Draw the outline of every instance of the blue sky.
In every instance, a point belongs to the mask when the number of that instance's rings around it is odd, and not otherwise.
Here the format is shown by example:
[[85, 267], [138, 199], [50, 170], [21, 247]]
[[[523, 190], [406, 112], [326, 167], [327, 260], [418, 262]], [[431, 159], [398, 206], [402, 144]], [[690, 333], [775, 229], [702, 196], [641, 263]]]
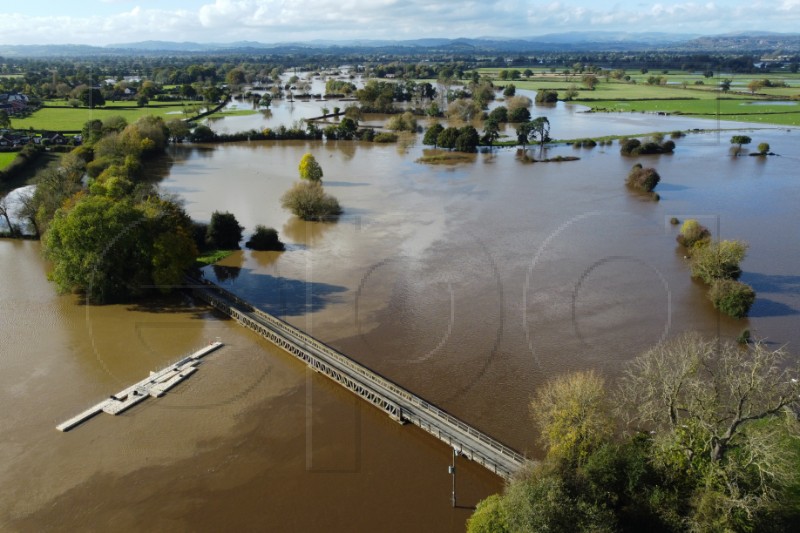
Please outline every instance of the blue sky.
[[424, 37], [469, 37], [488, 36], [531, 37], [548, 33], [591, 30], [608, 31], [648, 31], [709, 34], [751, 30], [765, 30], [781, 32], [800, 32], [800, 0], [691, 2], [674, 1], [646, 2], [631, 0], [626, 2], [502, 0], [447, 0], [106, 0], [4, 0], [0, 9], [0, 44], [90, 44], [101, 45], [149, 40], [228, 42], [243, 40], [271, 42], [323, 39], [406, 39]]

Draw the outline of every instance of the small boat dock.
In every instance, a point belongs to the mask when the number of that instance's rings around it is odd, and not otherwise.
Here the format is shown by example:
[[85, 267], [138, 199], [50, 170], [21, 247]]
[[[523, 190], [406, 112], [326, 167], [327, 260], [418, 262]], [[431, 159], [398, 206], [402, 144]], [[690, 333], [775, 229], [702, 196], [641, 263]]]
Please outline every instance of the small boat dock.
[[186, 357], [156, 372], [151, 372], [149, 377], [115, 394], [55, 427], [60, 431], [65, 432], [70, 430], [102, 412], [114, 415], [120, 414], [149, 397], [157, 398], [162, 396], [169, 390], [197, 371], [197, 366], [202, 358], [223, 346], [222, 342], [216, 341]]

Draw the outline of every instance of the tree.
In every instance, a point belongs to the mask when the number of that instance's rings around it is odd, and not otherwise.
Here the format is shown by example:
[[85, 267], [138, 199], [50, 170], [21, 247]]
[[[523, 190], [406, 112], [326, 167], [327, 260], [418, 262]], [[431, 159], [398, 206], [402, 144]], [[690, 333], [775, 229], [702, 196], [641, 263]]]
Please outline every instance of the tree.
[[178, 118], [170, 119], [166, 124], [169, 133], [169, 136], [173, 142], [180, 142], [190, 136], [190, 128], [186, 121]]
[[606, 408], [604, 380], [593, 371], [566, 374], [550, 381], [537, 391], [535, 398], [530, 402], [530, 412], [540, 432], [540, 437], [549, 457], [562, 459], [574, 464], [582, 464], [612, 433], [612, 423]]
[[11, 125], [11, 121], [7, 111], [5, 110], [0, 110], [0, 129], [10, 129]]
[[508, 122], [517, 123], [524, 122], [528, 122], [531, 117], [530, 111], [524, 107], [517, 107], [507, 112], [507, 118]]
[[475, 152], [479, 141], [479, 136], [477, 131], [473, 126], [469, 125], [460, 129], [454, 145], [455, 150], [460, 152], [471, 153]]
[[306, 153], [301, 159], [299, 166], [299, 174], [301, 179], [307, 180], [313, 182], [321, 182], [323, 176], [323, 172], [321, 167], [317, 161], [311, 153]]
[[431, 126], [427, 129], [423, 138], [423, 144], [436, 147], [438, 144], [438, 138], [444, 129], [443, 125], [436, 123]]
[[337, 199], [325, 192], [320, 182], [298, 182], [281, 197], [282, 208], [288, 209], [296, 216], [304, 220], [311, 220], [322, 221], [329, 220], [341, 214], [342, 210]]
[[654, 168], [645, 168], [640, 164], [636, 164], [629, 173], [626, 182], [627, 186], [647, 192], [652, 192], [660, 181], [660, 176]]
[[479, 502], [473, 514], [469, 519], [467, 523], [467, 533], [508, 533], [509, 531], [502, 500], [499, 495], [494, 494]]
[[451, 149], [455, 148], [457, 139], [460, 133], [458, 128], [452, 127], [447, 128], [443, 129], [437, 138], [437, 142], [438, 146], [442, 148]]
[[490, 116], [484, 123], [484, 133], [480, 143], [487, 145], [491, 147], [495, 141], [499, 138], [499, 126], [498, 121]]
[[235, 250], [239, 249], [239, 243], [241, 240], [244, 227], [240, 225], [233, 214], [228, 212], [213, 211], [209, 225], [206, 237], [208, 244], [211, 248], [226, 250]]
[[761, 80], [752, 80], [748, 83], [747, 87], [749, 91], [750, 89], [751, 94], [753, 95], [764, 86], [764, 82]]
[[129, 197], [117, 199], [101, 195], [89, 195], [75, 200], [60, 209], [51, 223], [43, 241], [46, 257], [54, 263], [51, 278], [61, 291], [81, 291], [90, 303], [106, 303], [125, 300], [145, 294], [154, 284], [167, 291], [181, 280], [184, 272], [194, 261], [196, 250], [192, 241], [190, 219], [180, 207], [172, 201], [154, 197], [137, 206]]
[[748, 144], [753, 140], [749, 136], [743, 135], [735, 135], [730, 138], [730, 143], [738, 145], [737, 151], [741, 149], [743, 145]]
[[565, 100], [569, 101], [574, 99], [574, 98], [578, 96], [579, 92], [577, 86], [573, 84], [569, 86], [565, 92], [564, 99]]
[[556, 90], [543, 89], [538, 91], [535, 97], [535, 102], [538, 104], [545, 104], [556, 103], [558, 99], [558, 94]]
[[488, 114], [488, 119], [492, 119], [500, 123], [508, 122], [508, 109], [504, 106], [499, 106], [494, 109]]
[[84, 106], [92, 108], [97, 107], [101, 107], [105, 105], [105, 100], [100, 89], [95, 88], [85, 87], [80, 91], [78, 98]]
[[516, 91], [516, 86], [513, 84], [508, 84], [510, 85], [506, 86], [503, 92], [504, 97], [512, 97], [515, 95]]
[[263, 225], [257, 225], [254, 233], [250, 239], [245, 244], [246, 247], [252, 249], [262, 251], [284, 251], [285, 247], [279, 238], [276, 230], [272, 228], [268, 228]]
[[582, 77], [582, 82], [585, 87], [589, 90], [593, 90], [599, 81], [597, 77], [593, 74], [587, 74]]
[[783, 349], [769, 350], [760, 342], [744, 349], [730, 342], [706, 340], [696, 334], [686, 334], [651, 348], [632, 362], [621, 379], [618, 402], [634, 428], [655, 431], [657, 461], [667, 466], [694, 486], [694, 522], [721, 521], [716, 529], [729, 529], [732, 522], [752, 523], [754, 513], [780, 497], [780, 491], [795, 480], [798, 473], [792, 462], [797, 460], [783, 440], [784, 435], [800, 436], [800, 426], [785, 410], [798, 407], [800, 369], [787, 366], [788, 355]]
[[740, 262], [744, 259], [748, 246], [744, 241], [730, 240], [723, 240], [709, 243], [703, 246], [695, 247], [692, 251], [690, 265], [692, 277], [703, 279], [704, 283], [711, 284], [714, 280], [723, 279], [738, 279], [741, 273]]
[[549, 120], [545, 117], [538, 117], [529, 123], [531, 126], [529, 136], [532, 141], [537, 140], [541, 146], [550, 141], [549, 132], [550, 127]]
[[676, 238], [679, 244], [690, 249], [697, 243], [705, 244], [710, 240], [711, 234], [709, 230], [695, 219], [688, 219], [683, 222], [679, 235]]
[[755, 300], [756, 295], [753, 289], [748, 285], [738, 281], [727, 279], [717, 279], [712, 282], [708, 295], [715, 308], [733, 318], [745, 318]]
[[720, 89], [724, 92], [722, 93], [727, 93], [730, 89], [732, 82], [732, 80], [728, 79], [724, 79], [719, 83]]
[[189, 136], [190, 141], [197, 143], [210, 142], [216, 138], [216, 134], [209, 126], [202, 124], [197, 126], [196, 126]]
[[770, 150], [770, 146], [767, 142], [763, 142], [758, 144], [758, 153], [762, 155], [767, 155]]
[[0, 197], [0, 215], [5, 221], [11, 236], [17, 235], [18, 229], [16, 225], [12, 223], [10, 218], [11, 212], [8, 199], [8, 196]]

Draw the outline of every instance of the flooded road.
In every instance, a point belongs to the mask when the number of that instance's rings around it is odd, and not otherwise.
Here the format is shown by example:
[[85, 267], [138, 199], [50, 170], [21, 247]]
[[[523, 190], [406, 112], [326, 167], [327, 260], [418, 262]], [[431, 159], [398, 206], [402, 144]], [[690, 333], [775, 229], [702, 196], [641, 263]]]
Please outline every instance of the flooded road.
[[[535, 457], [538, 451], [526, 404], [538, 386], [558, 373], [595, 367], [612, 380], [629, 359], [666, 336], [693, 329], [731, 339], [743, 328], [799, 354], [800, 265], [800, 188], [795, 173], [799, 143], [796, 130], [750, 130], [754, 143], [769, 142], [776, 157], [730, 157], [727, 134], [693, 134], [678, 141], [675, 155], [622, 158], [617, 145], [592, 149], [550, 148], [547, 155], [577, 155], [576, 162], [524, 164], [511, 149], [475, 155], [471, 162], [454, 166], [428, 166], [415, 161], [424, 151], [418, 144], [379, 145], [349, 142], [240, 143], [210, 147], [176, 146], [163, 169], [162, 189], [180, 195], [193, 219], [208, 220], [214, 210], [233, 212], [249, 233], [259, 224], [275, 227], [288, 248], [284, 253], [239, 251], [204, 274], [510, 445]], [[0, 385], [3, 437], [0, 447], [0, 530], [97, 529], [112, 521], [121, 528], [217, 530], [223, 527], [298, 530], [462, 531], [469, 509], [450, 509], [449, 449], [413, 428], [401, 427], [244, 329], [180, 296], [142, 306], [82, 307], [73, 295], [55, 295], [36, 243], [0, 241], [4, 341]], [[742, 277], [759, 296], [747, 321], [722, 318], [713, 309], [701, 284], [692, 281], [669, 218], [697, 218], [717, 236], [747, 240], [751, 244]], [[205, 361], [195, 375], [161, 399], [149, 400], [118, 418], [102, 415], [67, 435], [55, 431], [55, 424], [219, 336], [228, 346]], [[281, 208], [279, 197], [297, 178], [297, 165], [305, 152], [312, 152], [323, 167], [325, 189], [338, 198], [346, 213], [337, 223], [303, 223]], [[468, 506], [501, 487], [499, 480], [473, 464], [458, 469], [459, 501]], [[655, 167], [662, 177], [659, 203], [625, 189], [624, 178], [635, 162]], [[659, 116], [631, 125], [627, 117], [588, 115], [605, 135], [640, 127], [642, 131], [682, 129]], [[580, 127], [564, 118], [551, 120], [554, 137]], [[686, 128], [714, 126], [708, 122], [680, 119]]]

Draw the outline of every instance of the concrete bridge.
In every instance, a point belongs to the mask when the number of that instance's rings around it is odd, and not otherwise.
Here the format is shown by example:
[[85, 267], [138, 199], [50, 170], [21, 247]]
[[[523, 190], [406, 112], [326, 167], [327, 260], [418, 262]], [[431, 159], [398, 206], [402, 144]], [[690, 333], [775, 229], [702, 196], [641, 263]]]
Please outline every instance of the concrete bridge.
[[485, 467], [499, 476], [507, 479], [527, 460], [523, 455], [375, 372], [356, 362], [345, 355], [282, 320], [256, 308], [251, 304], [209, 281], [187, 278], [188, 287], [196, 297], [200, 298], [306, 363], [311, 368], [325, 375], [388, 414], [393, 419], [401, 423], [412, 423], [445, 443], [463, 456]]

